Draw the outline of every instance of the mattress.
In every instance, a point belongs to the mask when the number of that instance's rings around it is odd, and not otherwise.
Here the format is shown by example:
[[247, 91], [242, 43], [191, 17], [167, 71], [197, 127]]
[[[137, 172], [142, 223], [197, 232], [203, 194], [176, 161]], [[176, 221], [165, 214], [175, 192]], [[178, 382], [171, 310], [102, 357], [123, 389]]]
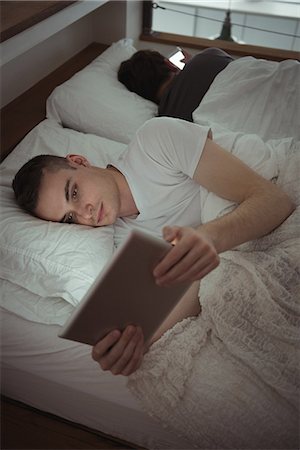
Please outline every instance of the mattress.
[[[57, 338], [60, 326], [39, 323], [27, 320], [1, 307], [1, 360], [2, 364], [1, 379], [1, 386], [2, 394], [44, 411], [48, 412], [139, 446], [151, 448], [187, 448], [187, 444], [184, 439], [180, 440], [169, 432], [157, 421], [151, 418], [142, 408], [140, 403], [127, 388], [127, 381], [125, 377], [112, 375], [100, 370], [98, 365], [90, 358], [91, 349], [88, 345], [78, 344]], [[1, 293], [10, 297], [19, 296], [24, 296], [24, 292], [9, 283], [1, 283]], [[32, 301], [39, 301], [34, 296]], [[26, 298], [30, 300], [30, 292]]]

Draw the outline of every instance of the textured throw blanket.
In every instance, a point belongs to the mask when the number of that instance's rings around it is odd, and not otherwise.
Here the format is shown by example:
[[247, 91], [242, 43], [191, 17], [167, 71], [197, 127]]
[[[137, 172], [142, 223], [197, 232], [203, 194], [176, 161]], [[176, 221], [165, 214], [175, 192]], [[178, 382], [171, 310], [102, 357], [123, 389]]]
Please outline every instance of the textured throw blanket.
[[129, 378], [128, 385], [148, 413], [160, 421], [176, 435], [181, 435], [190, 442], [190, 448], [221, 449], [278, 449], [299, 448], [299, 410], [300, 276], [300, 154], [299, 147], [294, 147], [289, 156], [281, 161], [277, 183], [290, 195], [298, 206], [292, 215], [278, 228], [269, 235], [222, 254], [220, 266], [201, 281], [200, 294], [202, 314], [196, 318], [185, 319], [170, 330], [150, 348], [145, 357], [141, 368]]

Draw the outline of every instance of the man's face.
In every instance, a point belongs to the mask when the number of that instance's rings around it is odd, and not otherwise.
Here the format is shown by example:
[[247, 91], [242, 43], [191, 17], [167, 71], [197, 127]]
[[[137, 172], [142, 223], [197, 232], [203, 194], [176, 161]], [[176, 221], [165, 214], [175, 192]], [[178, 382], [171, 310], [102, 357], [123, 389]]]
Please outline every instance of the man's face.
[[120, 211], [120, 194], [114, 178], [109, 170], [90, 166], [88, 162], [84, 159], [80, 160], [78, 155], [77, 161], [69, 160], [69, 164], [76, 170], [62, 168], [54, 172], [45, 170], [40, 187], [37, 206], [35, 212], [37, 216], [45, 220], [67, 223], [76, 223], [95, 227], [113, 224], [116, 220]]

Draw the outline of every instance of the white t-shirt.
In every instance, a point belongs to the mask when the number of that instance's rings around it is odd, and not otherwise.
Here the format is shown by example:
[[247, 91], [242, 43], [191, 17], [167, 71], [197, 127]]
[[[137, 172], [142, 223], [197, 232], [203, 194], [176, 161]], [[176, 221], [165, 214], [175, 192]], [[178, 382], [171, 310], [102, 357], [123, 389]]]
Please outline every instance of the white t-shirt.
[[162, 237], [162, 228], [166, 225], [191, 226], [195, 227], [201, 224], [201, 205], [208, 192], [192, 179], [203, 150], [210, 127], [199, 125], [178, 119], [163, 117], [150, 119], [140, 128], [126, 150], [113, 165], [125, 176], [139, 212], [138, 216], [118, 219], [115, 225], [115, 242], [117, 246], [121, 243], [131, 229], [137, 228], [150, 233], [158, 237]]

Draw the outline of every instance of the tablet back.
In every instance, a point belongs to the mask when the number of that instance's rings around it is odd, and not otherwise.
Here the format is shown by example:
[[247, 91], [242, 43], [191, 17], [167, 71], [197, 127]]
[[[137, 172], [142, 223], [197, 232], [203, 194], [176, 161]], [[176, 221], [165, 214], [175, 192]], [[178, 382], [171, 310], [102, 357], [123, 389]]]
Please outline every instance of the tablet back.
[[126, 240], [119, 248], [106, 268], [102, 271], [81, 302], [62, 329], [59, 336], [68, 339], [94, 345], [109, 332], [114, 329], [122, 330], [129, 324], [141, 325], [146, 343], [148, 342], [154, 333], [183, 295], [191, 283], [184, 283], [168, 287], [160, 287], [156, 284], [152, 273], [155, 266], [171, 248], [171, 244], [138, 231], [132, 231]]

